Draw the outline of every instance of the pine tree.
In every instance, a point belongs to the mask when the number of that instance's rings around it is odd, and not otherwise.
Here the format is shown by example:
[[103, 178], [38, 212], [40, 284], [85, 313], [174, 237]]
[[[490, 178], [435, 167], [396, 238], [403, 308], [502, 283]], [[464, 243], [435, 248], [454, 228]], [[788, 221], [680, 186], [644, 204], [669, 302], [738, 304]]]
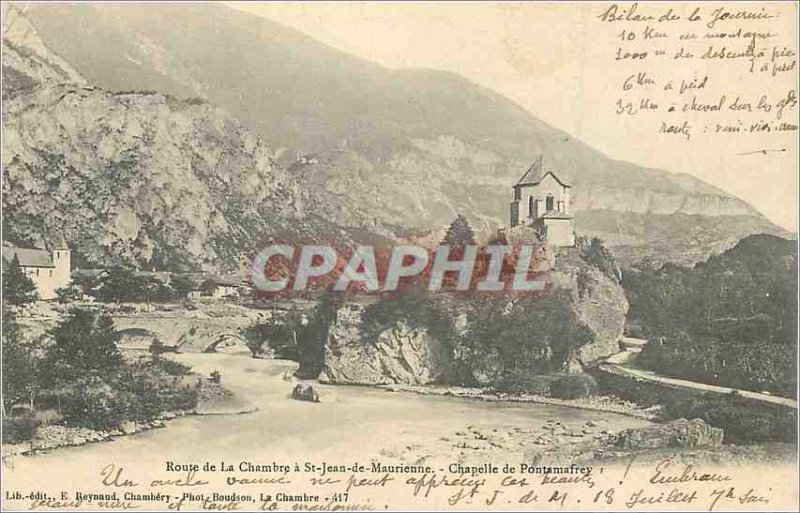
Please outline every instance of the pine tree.
[[460, 213], [451, 224], [442, 242], [443, 245], [446, 245], [462, 247], [475, 244], [474, 232], [466, 218], [462, 215]]
[[68, 379], [92, 371], [100, 373], [106, 373], [116, 369], [122, 364], [122, 358], [117, 345], [119, 337], [110, 316], [83, 309], [77, 309], [51, 332], [55, 344], [50, 350], [48, 355], [57, 371], [55, 377]]
[[3, 297], [3, 301], [9, 304], [19, 306], [38, 300], [38, 294], [34, 283], [22, 270], [16, 253], [9, 265], [3, 273], [3, 283], [2, 287]]

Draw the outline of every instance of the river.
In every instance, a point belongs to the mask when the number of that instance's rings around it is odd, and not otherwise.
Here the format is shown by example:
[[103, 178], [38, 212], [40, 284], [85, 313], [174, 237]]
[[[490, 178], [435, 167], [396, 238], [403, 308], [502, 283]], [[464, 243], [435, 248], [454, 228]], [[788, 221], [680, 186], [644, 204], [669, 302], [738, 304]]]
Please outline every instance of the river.
[[372, 460], [413, 463], [420, 460], [444, 458], [465, 461], [465, 451], [486, 456], [476, 445], [454, 448], [460, 437], [465, 440], [482, 437], [473, 433], [485, 432], [509, 443], [492, 445], [497, 456], [522, 461], [524, 451], [511, 436], [515, 433], [534, 434], [546, 430], [547, 421], [580, 427], [588, 421], [601, 424], [610, 431], [645, 425], [646, 421], [616, 414], [549, 405], [494, 402], [386, 391], [370, 387], [314, 385], [321, 397], [321, 403], [300, 402], [289, 397], [294, 384], [290, 376], [296, 367], [294, 362], [275, 360], [255, 360], [244, 354], [183, 354], [175, 357], [192, 365], [197, 372], [207, 375], [213, 370], [219, 370], [224, 385], [256, 405], [258, 411], [242, 414], [181, 417], [169, 422], [166, 428], [154, 429], [104, 442], [69, 448], [32, 456], [18, 456], [6, 464], [4, 479], [16, 489], [41, 490], [56, 493], [65, 490], [79, 490], [97, 483], [101, 469], [108, 464], [124, 467], [127, 472], [147, 470], [149, 476], [165, 472], [166, 462], [185, 464], [224, 461], [237, 464], [243, 461], [261, 464], [314, 460], [343, 464], [359, 461], [368, 464]]

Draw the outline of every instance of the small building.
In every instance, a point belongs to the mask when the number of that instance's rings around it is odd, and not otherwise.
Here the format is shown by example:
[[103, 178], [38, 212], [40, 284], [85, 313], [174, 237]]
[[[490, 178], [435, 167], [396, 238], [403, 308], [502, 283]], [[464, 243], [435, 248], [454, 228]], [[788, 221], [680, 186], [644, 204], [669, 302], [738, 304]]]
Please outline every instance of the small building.
[[238, 276], [215, 276], [211, 275], [203, 283], [202, 288], [204, 293], [215, 300], [226, 298], [238, 298], [245, 294], [249, 286]]
[[574, 246], [575, 242], [574, 225], [574, 218], [570, 212], [570, 186], [552, 170], [544, 170], [542, 156], [530, 166], [517, 183], [512, 186], [513, 195], [510, 207], [510, 224], [512, 228], [521, 225], [533, 227], [539, 235], [540, 239], [556, 246]]
[[35, 285], [39, 298], [45, 300], [55, 299], [55, 290], [69, 284], [71, 276], [71, 252], [62, 235], [56, 244], [47, 249], [22, 248], [8, 242], [2, 242], [2, 270], [6, 269], [16, 257], [23, 273], [31, 279]]

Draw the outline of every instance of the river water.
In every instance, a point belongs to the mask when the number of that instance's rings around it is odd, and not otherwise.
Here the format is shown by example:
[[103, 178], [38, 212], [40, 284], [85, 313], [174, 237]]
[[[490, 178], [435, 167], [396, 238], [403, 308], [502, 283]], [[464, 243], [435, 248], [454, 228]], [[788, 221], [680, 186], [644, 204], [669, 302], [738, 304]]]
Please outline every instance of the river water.
[[[175, 357], [192, 365], [197, 372], [207, 375], [213, 370], [221, 371], [223, 384], [253, 403], [258, 409], [252, 413], [185, 417], [169, 421], [167, 428], [150, 430], [111, 441], [60, 449], [47, 454], [14, 457], [5, 467], [6, 487], [54, 492], [95, 487], [101, 471], [109, 463], [126, 469], [126, 474], [164, 475], [167, 462], [182, 464], [213, 462], [268, 464], [275, 462], [301, 462], [310, 459], [338, 464], [397, 459], [414, 451], [429, 451], [430, 456], [451, 457], [452, 444], [448, 438], [472, 425], [488, 433], [522, 429], [535, 430], [543, 427], [548, 420], [567, 423], [602, 422], [611, 431], [645, 425], [645, 421], [614, 414], [551, 405], [490, 402], [380, 390], [368, 387], [315, 385], [323, 401], [317, 404], [292, 400], [289, 396], [295, 383], [290, 376], [297, 364], [288, 361], [251, 359], [247, 354], [186, 354]], [[505, 455], [521, 461], [523, 451], [506, 450]]]

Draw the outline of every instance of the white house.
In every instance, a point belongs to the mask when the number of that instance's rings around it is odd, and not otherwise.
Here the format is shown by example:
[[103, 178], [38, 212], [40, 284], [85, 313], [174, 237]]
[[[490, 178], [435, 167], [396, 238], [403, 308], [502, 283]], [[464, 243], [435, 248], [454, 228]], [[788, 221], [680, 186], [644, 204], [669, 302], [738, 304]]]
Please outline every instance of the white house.
[[4, 241], [2, 247], [2, 264], [4, 269], [17, 257], [21, 270], [32, 280], [36, 287], [40, 299], [47, 300], [56, 298], [55, 290], [59, 288], [65, 286], [70, 282], [71, 262], [71, 252], [62, 236], [57, 244], [48, 250], [40, 249], [21, 248]]
[[537, 230], [540, 235], [547, 243], [559, 246], [574, 246], [575, 242], [574, 227], [574, 218], [570, 213], [570, 185], [556, 175], [553, 170], [544, 170], [543, 165], [542, 156], [531, 166], [513, 187], [513, 196], [510, 207], [510, 224], [512, 228], [521, 225], [531, 226]]

